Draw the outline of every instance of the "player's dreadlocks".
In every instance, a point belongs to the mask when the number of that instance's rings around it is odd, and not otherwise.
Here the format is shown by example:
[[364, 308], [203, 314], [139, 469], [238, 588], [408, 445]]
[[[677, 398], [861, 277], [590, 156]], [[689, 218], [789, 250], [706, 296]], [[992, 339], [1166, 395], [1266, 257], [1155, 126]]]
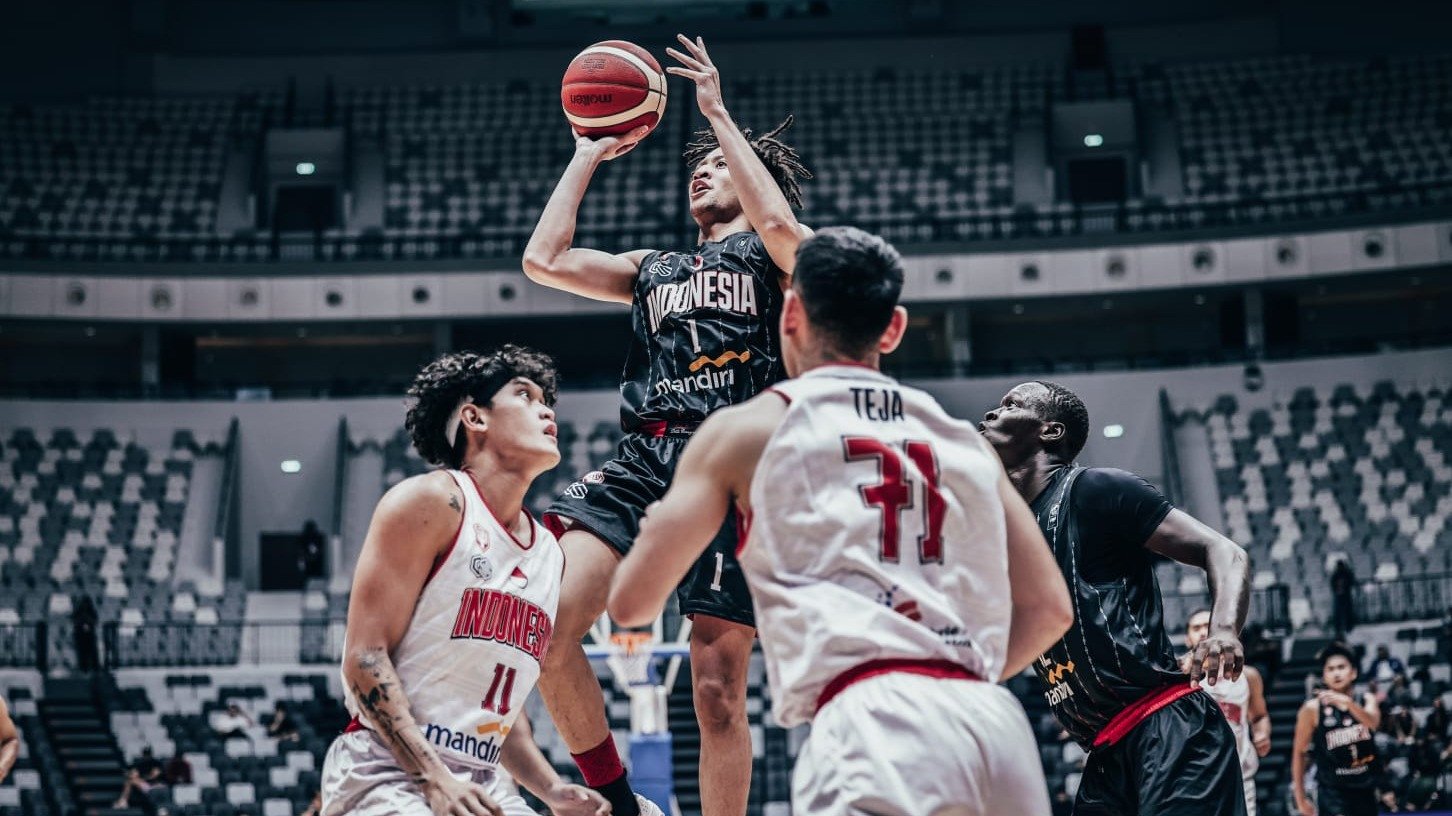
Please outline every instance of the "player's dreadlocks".
[[554, 405], [557, 392], [555, 363], [548, 355], [528, 348], [507, 344], [492, 353], [483, 355], [471, 352], [459, 352], [445, 355], [431, 362], [420, 371], [407, 393], [413, 401], [406, 414], [405, 426], [418, 453], [428, 463], [454, 468], [460, 467], [466, 447], [464, 434], [460, 429], [451, 440], [446, 430], [452, 417], [466, 398], [478, 405], [487, 406], [500, 388], [516, 377], [525, 377], [541, 387], [546, 404]]
[[[756, 155], [763, 163], [792, 207], [800, 209], [803, 205], [799, 180], [813, 178], [795, 149], [778, 138], [794, 124], [794, 115], [788, 115], [777, 127], [758, 138], [753, 138], [752, 129], [743, 128], [742, 133], [747, 139]], [[683, 155], [688, 167], [693, 168], [708, 155], [719, 147], [719, 141], [710, 128], [693, 133], [693, 141], [689, 142]]]

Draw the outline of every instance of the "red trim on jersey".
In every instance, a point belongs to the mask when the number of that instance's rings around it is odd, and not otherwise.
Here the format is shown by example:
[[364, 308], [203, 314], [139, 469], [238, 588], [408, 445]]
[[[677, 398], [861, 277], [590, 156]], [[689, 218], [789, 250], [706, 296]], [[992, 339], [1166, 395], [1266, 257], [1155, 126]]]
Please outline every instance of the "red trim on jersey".
[[773, 386], [766, 389], [767, 392], [772, 393], [781, 398], [787, 405], [791, 405], [792, 401], [792, 397], [785, 392]]
[[477, 481], [473, 479], [469, 470], [466, 468], [461, 471], [468, 475], [470, 483], [475, 487], [476, 493], [486, 508], [499, 526], [517, 546], [524, 550], [529, 550], [534, 546], [536, 538], [536, 521], [527, 508], [521, 508], [530, 523], [530, 539], [528, 544], [521, 542], [514, 534], [510, 526], [505, 523], [497, 514], [485, 498]]
[[345, 734], [368, 730], [361, 722], [357, 716], [353, 716], [342, 732]]
[[738, 506], [736, 509], [735, 522], [737, 541], [734, 554], [739, 558], [745, 549], [748, 541], [753, 520], [751, 511]]
[[692, 423], [657, 421], [650, 421], [642, 424], [637, 431], [641, 435], [659, 438], [673, 432], [693, 433], [699, 427], [699, 423]]
[[1096, 749], [1114, 745], [1157, 711], [1182, 698], [1201, 690], [1198, 685], [1184, 683], [1171, 685], [1150, 693], [1123, 709], [1106, 724], [1095, 737], [1092, 748]]
[[852, 685], [867, 679], [891, 673], [904, 673], [941, 679], [959, 679], [979, 681], [983, 679], [976, 673], [959, 664], [944, 660], [900, 659], [885, 659], [866, 662], [837, 675], [823, 689], [818, 698], [816, 708], [818, 712], [835, 697]]
[[421, 590], [426, 588], [456, 547], [462, 532], [466, 511], [461, 507], [459, 521], [453, 538], [448, 548], [440, 555], [434, 559]]

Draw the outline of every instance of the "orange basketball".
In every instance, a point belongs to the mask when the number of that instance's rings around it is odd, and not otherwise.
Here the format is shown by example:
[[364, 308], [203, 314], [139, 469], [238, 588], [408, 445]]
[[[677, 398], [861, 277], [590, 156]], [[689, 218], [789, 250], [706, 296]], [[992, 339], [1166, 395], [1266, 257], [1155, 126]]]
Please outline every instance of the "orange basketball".
[[646, 50], [630, 42], [611, 40], [590, 45], [570, 62], [563, 79], [561, 101], [565, 114], [577, 133], [588, 136], [621, 135], [645, 124], [654, 129], [663, 114], [667, 98], [666, 76], [653, 56]]

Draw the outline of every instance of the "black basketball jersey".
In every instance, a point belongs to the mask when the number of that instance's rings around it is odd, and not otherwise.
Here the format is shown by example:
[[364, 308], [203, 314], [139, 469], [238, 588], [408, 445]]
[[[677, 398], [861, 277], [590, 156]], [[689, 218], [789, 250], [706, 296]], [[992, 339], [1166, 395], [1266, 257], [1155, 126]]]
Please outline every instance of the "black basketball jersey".
[[1176, 683], [1189, 684], [1189, 678], [1180, 669], [1163, 624], [1161, 598], [1150, 560], [1144, 559], [1141, 567], [1112, 581], [1092, 582], [1084, 578], [1080, 555], [1085, 548], [1072, 499], [1075, 485], [1086, 468], [1066, 466], [1055, 473], [1043, 494], [1032, 505], [1039, 524], [1065, 578], [1075, 613], [1073, 625], [1060, 641], [1034, 661], [1034, 669], [1046, 687], [1045, 695], [1059, 723], [1086, 749], [1092, 747], [1096, 735], [1120, 711], [1149, 694]]
[[744, 402], [785, 377], [778, 334], [783, 294], [780, 270], [772, 260], [758, 234], [739, 231], [720, 241], [707, 242], [692, 252], [652, 252], [641, 262], [635, 286], [632, 319], [634, 334], [622, 375], [622, 428], [630, 433], [651, 422], [696, 424], [717, 408]]
[[1318, 707], [1318, 717], [1312, 740], [1312, 751], [1316, 765], [1318, 785], [1362, 789], [1374, 787], [1377, 781], [1377, 754], [1373, 732], [1349, 712], [1324, 704]]

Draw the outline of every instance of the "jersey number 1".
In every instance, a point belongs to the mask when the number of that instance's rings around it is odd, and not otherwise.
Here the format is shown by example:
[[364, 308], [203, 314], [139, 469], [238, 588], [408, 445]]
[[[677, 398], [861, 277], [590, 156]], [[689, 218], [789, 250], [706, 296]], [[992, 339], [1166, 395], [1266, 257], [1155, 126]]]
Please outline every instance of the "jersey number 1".
[[[905, 476], [903, 461], [898, 452], [879, 439], [871, 437], [848, 437], [843, 440], [847, 461], [877, 460], [881, 479], [875, 484], [861, 486], [858, 491], [867, 507], [878, 509], [882, 516], [880, 558], [885, 561], [896, 562], [900, 560], [900, 512], [915, 508], [913, 481]], [[919, 538], [919, 558], [922, 563], [940, 563], [943, 559], [941, 532], [945, 513], [945, 502], [938, 488], [939, 472], [936, 454], [929, 443], [920, 441], [903, 442], [905, 452], [924, 479], [923, 533]]]

